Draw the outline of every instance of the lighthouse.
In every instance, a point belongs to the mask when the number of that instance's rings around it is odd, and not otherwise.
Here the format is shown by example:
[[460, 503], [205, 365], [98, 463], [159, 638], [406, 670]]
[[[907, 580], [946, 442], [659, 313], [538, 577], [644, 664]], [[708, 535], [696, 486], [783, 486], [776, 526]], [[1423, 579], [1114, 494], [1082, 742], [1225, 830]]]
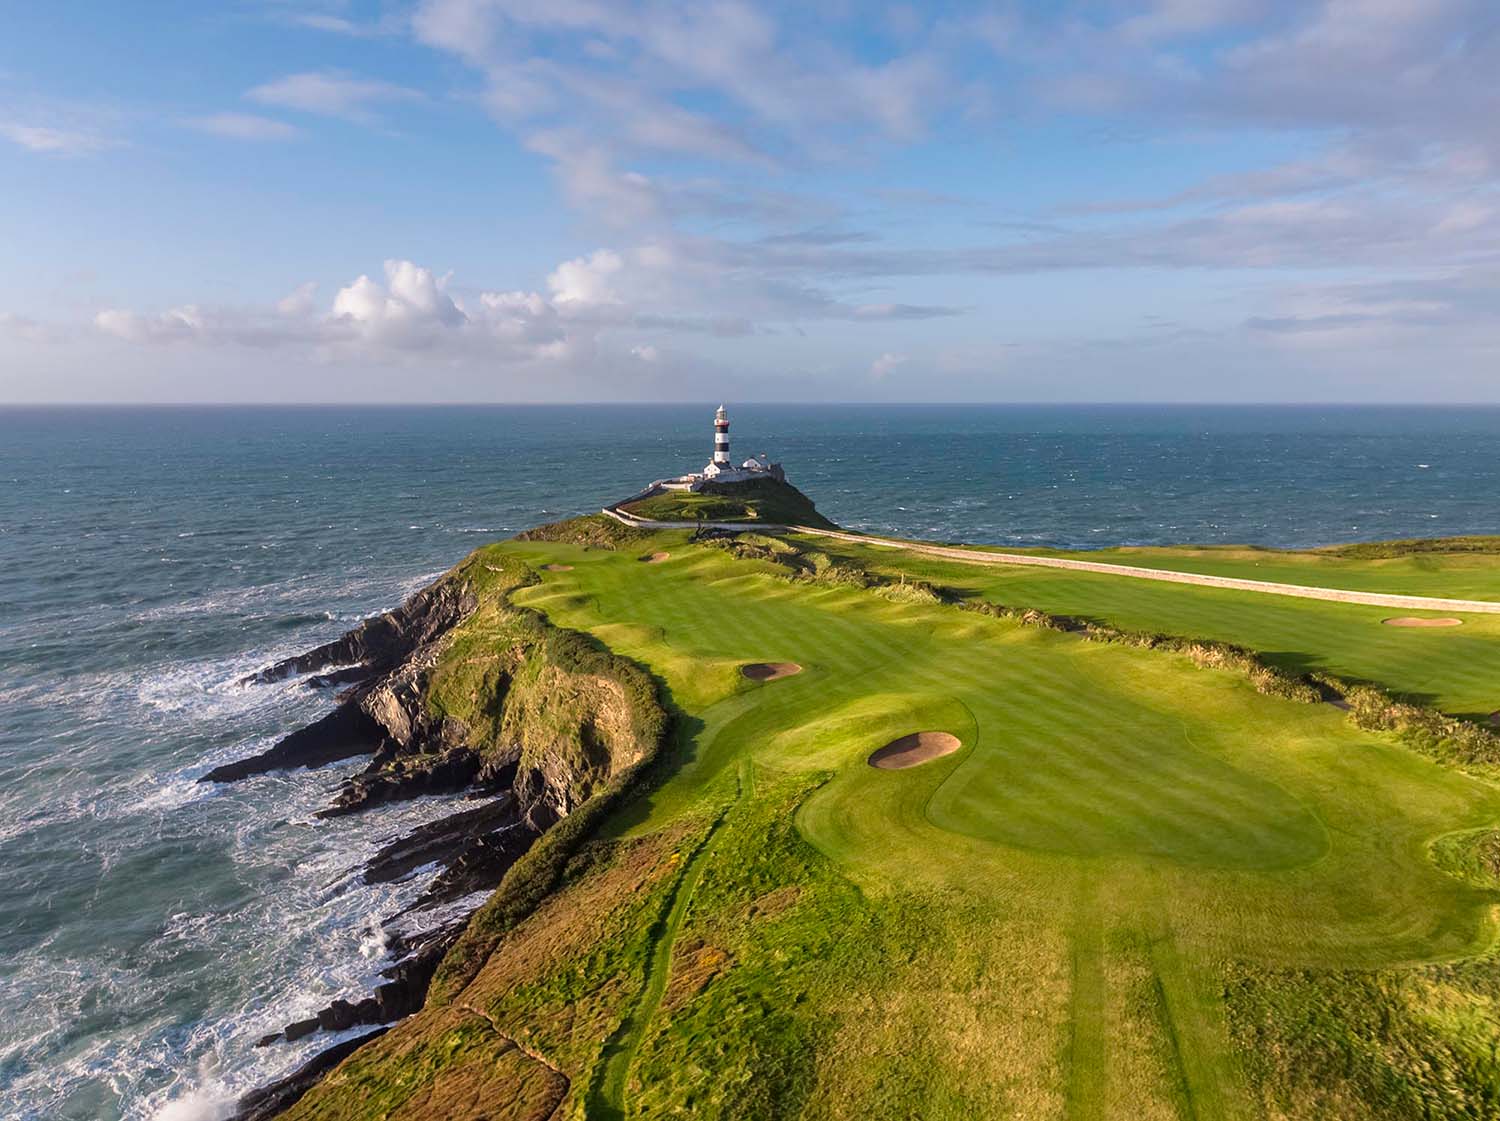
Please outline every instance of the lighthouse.
[[[769, 462], [764, 455], [752, 457], [736, 468], [730, 457], [729, 446], [729, 423], [725, 406], [720, 404], [713, 417], [714, 446], [712, 459], [699, 473], [670, 481], [695, 489], [708, 482], [719, 483], [739, 483], [768, 478], [784, 481], [785, 477], [780, 465]], [[662, 481], [663, 486], [669, 485], [667, 481]]]
[[725, 406], [721, 404], [716, 411], [714, 419], [714, 450], [711, 463], [722, 471], [731, 469], [732, 465], [729, 453], [729, 423]]

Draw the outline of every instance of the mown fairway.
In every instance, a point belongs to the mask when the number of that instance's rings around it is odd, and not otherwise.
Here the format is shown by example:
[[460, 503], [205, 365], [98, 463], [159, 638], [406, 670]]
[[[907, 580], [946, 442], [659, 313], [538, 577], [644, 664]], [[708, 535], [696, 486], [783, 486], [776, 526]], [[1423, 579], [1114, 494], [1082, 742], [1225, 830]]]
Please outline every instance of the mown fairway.
[[[1381, 620], [1408, 613], [1385, 608], [1286, 598], [1241, 591], [1155, 583], [1088, 573], [1035, 568], [980, 566], [882, 549], [840, 545], [841, 549], [874, 568], [906, 572], [998, 602], [1108, 622], [1127, 629], [1220, 639], [1245, 646], [1293, 671], [1324, 670], [1352, 679], [1369, 681], [1457, 714], [1485, 718], [1500, 707], [1500, 615], [1465, 615], [1462, 627], [1430, 630], [1386, 627]], [[1272, 580], [1456, 598], [1500, 598], [1500, 556], [1415, 557], [1360, 562], [1340, 559], [1335, 571], [1317, 554], [1272, 554], [1272, 571], [1237, 564], [1208, 566], [1198, 562], [1199, 551], [1142, 550], [1118, 556], [1121, 562]], [[1423, 581], [1406, 580], [1415, 566], [1422, 567]]]
[[[1294, 1115], [1403, 1115], [1405, 1085], [1302, 1086], [1292, 1074], [1256, 1067], [1250, 1032], [1278, 1030], [1290, 1004], [1278, 978], [1418, 977], [1409, 971], [1485, 953], [1494, 939], [1495, 886], [1439, 870], [1427, 850], [1433, 839], [1500, 825], [1500, 789], [1353, 727], [1336, 709], [1262, 697], [1241, 677], [1161, 652], [1100, 644], [938, 605], [895, 603], [871, 591], [792, 583], [751, 562], [669, 533], [618, 553], [556, 544], [501, 545], [533, 564], [571, 564], [515, 598], [649, 666], [687, 718], [664, 784], [619, 816], [617, 835], [647, 839], [675, 822], [719, 823], [639, 963], [639, 994], [619, 1010], [630, 1047], [617, 1046], [591, 1100], [598, 1115], [1259, 1117], [1273, 1099]], [[1484, 621], [1455, 632], [1398, 631], [1380, 626], [1380, 610], [1072, 574], [905, 561], [884, 550], [868, 559], [1014, 604], [1104, 617], [1127, 626], [1229, 639], [1304, 668], [1314, 664], [1435, 698], [1461, 712], [1500, 706], [1496, 631]], [[864, 759], [893, 738], [920, 730], [951, 732], [964, 743], [957, 753], [903, 772], [872, 769]], [[1473, 985], [1456, 995], [1421, 973], [1422, 1024], [1472, 1023]], [[744, 680], [738, 667], [763, 660], [799, 663], [804, 673], [764, 684]], [[671, 558], [648, 566], [636, 558], [661, 550]]]

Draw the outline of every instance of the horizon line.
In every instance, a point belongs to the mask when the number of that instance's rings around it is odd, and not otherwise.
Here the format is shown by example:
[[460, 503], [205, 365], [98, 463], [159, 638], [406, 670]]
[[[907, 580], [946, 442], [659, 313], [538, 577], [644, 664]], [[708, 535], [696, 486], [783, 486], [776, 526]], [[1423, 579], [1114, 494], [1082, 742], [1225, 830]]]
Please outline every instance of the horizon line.
[[[1500, 408], [1500, 400], [1460, 401], [1363, 401], [1341, 400], [1311, 401], [1210, 401], [1176, 400], [1005, 401], [989, 400], [917, 401], [876, 401], [857, 400], [783, 401], [740, 401], [737, 407], [838, 407], [907, 408], [982, 407], [1023, 408], [1089, 407], [1094, 408], [1168, 407], [1191, 408], [1320, 408], [1423, 409]], [[450, 408], [498, 407], [533, 408], [560, 407], [713, 407], [724, 398], [696, 400], [660, 401], [505, 401], [483, 400], [449, 401], [145, 401], [0, 401], [0, 409], [179, 408], [297, 408], [320, 409], [351, 408]]]

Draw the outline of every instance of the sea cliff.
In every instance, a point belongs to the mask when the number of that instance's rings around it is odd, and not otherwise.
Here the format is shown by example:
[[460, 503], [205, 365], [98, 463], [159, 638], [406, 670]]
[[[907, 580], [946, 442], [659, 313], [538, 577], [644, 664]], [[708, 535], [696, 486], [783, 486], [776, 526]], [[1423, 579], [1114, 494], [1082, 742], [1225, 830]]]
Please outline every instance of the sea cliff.
[[[369, 761], [348, 775], [320, 817], [341, 817], [380, 803], [440, 793], [465, 793], [462, 809], [384, 847], [363, 871], [367, 880], [390, 880], [436, 867], [415, 908], [477, 901], [503, 881], [514, 886], [493, 898], [461, 943], [473, 905], [408, 945], [397, 939], [387, 982], [359, 1002], [341, 1001], [260, 1041], [261, 1046], [364, 1024], [386, 1025], [424, 1006], [435, 970], [448, 988], [481, 964], [488, 933], [505, 924], [504, 915], [539, 900], [597, 813], [654, 754], [666, 728], [666, 714], [649, 674], [587, 636], [553, 626], [540, 613], [513, 604], [511, 594], [539, 579], [524, 562], [484, 547], [393, 610], [365, 621], [336, 640], [262, 669], [244, 680], [247, 687], [302, 674], [313, 685], [341, 686], [334, 710], [259, 754], [215, 768], [202, 782], [233, 782], [274, 769], [321, 766], [364, 755]], [[321, 1053], [294, 1075], [241, 1100], [238, 1117], [252, 1121], [280, 1114], [330, 1068], [379, 1031]], [[630, 531], [604, 529], [597, 545], [608, 547]]]

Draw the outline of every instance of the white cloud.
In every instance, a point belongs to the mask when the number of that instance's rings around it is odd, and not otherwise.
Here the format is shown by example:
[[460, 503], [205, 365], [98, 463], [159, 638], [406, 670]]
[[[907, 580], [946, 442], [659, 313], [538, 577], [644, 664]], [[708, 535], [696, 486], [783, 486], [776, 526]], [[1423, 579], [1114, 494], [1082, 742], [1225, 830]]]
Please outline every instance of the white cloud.
[[588, 257], [574, 259], [561, 264], [548, 276], [548, 284], [558, 304], [587, 306], [616, 305], [622, 302], [620, 297], [611, 287], [611, 279], [621, 272], [624, 263], [618, 253], [601, 248]]
[[[114, 308], [97, 313], [93, 326], [103, 334], [135, 344], [169, 344], [186, 343], [264, 347], [304, 346], [320, 357], [360, 356], [378, 360], [394, 359], [408, 353], [437, 353], [513, 362], [564, 357], [580, 342], [562, 327], [555, 305], [535, 293], [486, 291], [469, 300], [456, 299], [448, 290], [449, 278], [409, 261], [387, 260], [380, 280], [364, 274], [339, 289], [325, 312], [318, 314], [315, 285], [309, 281], [269, 308], [211, 308], [191, 303], [150, 315]], [[586, 324], [573, 333], [587, 334], [591, 328]]]
[[13, 122], [0, 121], [0, 136], [19, 146], [34, 152], [61, 155], [82, 155], [102, 150], [114, 146], [113, 142], [93, 132]]
[[322, 71], [289, 75], [253, 88], [246, 93], [246, 98], [257, 103], [314, 114], [367, 123], [375, 119], [374, 106], [422, 100], [424, 95], [415, 90], [381, 80], [366, 79], [332, 71]]
[[302, 135], [302, 131], [288, 123], [253, 114], [226, 112], [208, 116], [185, 119], [187, 127], [203, 132], [231, 139], [255, 141], [271, 141], [292, 139]]
[[[411, 22], [419, 42], [454, 54], [484, 74], [490, 108], [509, 125], [548, 115], [548, 128], [587, 129], [616, 151], [660, 151], [768, 166], [792, 152], [822, 160], [874, 137], [909, 138], [919, 133], [937, 108], [952, 101], [957, 91], [943, 57], [920, 46], [867, 60], [829, 33], [832, 22], [811, 13], [770, 10], [737, 0], [705, 4], [690, 0], [422, 0]], [[704, 100], [722, 102], [724, 111], [705, 111]]]

